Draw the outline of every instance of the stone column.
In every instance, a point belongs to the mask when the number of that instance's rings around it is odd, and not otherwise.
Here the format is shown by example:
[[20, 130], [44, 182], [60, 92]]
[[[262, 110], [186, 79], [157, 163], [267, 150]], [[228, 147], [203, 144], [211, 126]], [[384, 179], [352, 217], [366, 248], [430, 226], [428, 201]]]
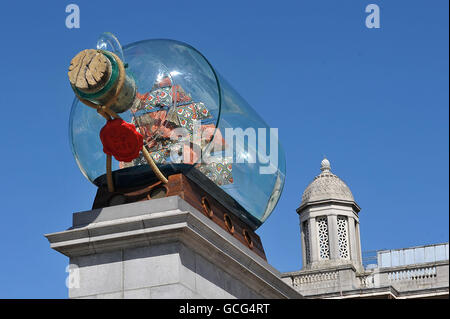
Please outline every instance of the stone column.
[[316, 220], [313, 216], [313, 218], [309, 218], [310, 236], [310, 246], [311, 256], [311, 264], [315, 262], [319, 261], [319, 247], [317, 229], [317, 225]]
[[359, 264], [361, 263], [358, 251], [357, 236], [355, 227], [356, 227], [355, 223], [355, 219], [352, 217], [348, 217], [348, 225], [350, 253], [350, 258], [354, 263]]
[[[302, 255], [302, 260], [303, 268], [307, 263], [306, 252], [307, 250], [306, 245], [306, 241], [305, 234], [303, 226], [304, 221], [301, 220], [301, 218], [299, 218], [300, 222], [301, 239]], [[309, 224], [308, 222], [308, 226], [309, 228]]]
[[338, 260], [339, 258], [338, 234], [337, 229], [337, 216], [335, 215], [329, 215], [328, 218], [328, 228], [329, 236], [330, 256], [330, 260]]
[[361, 247], [360, 234], [359, 221], [355, 220], [356, 229], [355, 234], [356, 232], [356, 239], [357, 249], [358, 259], [362, 264], [362, 256]]

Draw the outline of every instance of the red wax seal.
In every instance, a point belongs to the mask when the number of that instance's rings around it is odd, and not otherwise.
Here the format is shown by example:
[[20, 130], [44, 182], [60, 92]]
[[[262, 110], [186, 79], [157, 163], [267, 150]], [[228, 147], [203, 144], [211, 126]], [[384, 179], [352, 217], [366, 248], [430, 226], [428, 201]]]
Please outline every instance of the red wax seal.
[[100, 132], [100, 138], [103, 145], [103, 152], [109, 155], [114, 156], [118, 161], [129, 162], [138, 157], [139, 153], [143, 146], [143, 137], [136, 129], [134, 125], [126, 122], [121, 119], [114, 119], [107, 122]]

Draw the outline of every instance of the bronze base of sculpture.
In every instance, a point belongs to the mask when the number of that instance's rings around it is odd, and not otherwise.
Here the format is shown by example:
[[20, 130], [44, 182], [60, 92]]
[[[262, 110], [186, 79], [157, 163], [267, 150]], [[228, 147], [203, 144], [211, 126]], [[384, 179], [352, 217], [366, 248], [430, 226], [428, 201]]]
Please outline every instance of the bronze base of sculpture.
[[99, 186], [93, 205], [93, 209], [149, 200], [171, 196], [179, 196], [195, 208], [204, 214], [214, 222], [253, 251], [266, 261], [265, 253], [260, 239], [250, 226], [243, 221], [237, 215], [242, 208], [236, 208], [235, 203], [230, 202], [226, 193], [218, 187], [211, 187], [210, 184], [208, 189], [196, 181], [182, 173], [178, 173], [168, 176], [168, 183], [164, 184], [159, 181], [137, 187], [124, 189], [118, 189], [114, 192], [109, 192], [106, 186]]

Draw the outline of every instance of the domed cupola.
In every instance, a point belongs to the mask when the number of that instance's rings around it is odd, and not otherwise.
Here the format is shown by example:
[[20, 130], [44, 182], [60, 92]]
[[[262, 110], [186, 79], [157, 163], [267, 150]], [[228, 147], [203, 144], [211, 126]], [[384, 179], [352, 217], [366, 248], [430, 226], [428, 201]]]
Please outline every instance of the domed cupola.
[[321, 163], [321, 171], [307, 187], [303, 193], [300, 207], [296, 210], [300, 218], [303, 259], [303, 269], [313, 269], [335, 267], [340, 265], [351, 264], [357, 270], [362, 270], [359, 228], [359, 214], [360, 208], [355, 201], [352, 193], [346, 183], [337, 176], [331, 172], [331, 164], [325, 157]]
[[305, 190], [302, 197], [302, 201], [300, 207], [311, 203], [334, 199], [334, 200], [354, 202], [354, 199], [352, 193], [346, 183], [337, 176], [331, 172], [331, 166], [328, 159], [324, 158], [321, 163], [321, 173], [315, 177]]

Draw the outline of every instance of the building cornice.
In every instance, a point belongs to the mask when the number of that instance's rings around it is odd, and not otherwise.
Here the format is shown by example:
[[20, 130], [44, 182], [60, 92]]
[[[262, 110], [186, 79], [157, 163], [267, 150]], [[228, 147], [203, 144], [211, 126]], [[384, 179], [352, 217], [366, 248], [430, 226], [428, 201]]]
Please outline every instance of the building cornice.
[[357, 203], [353, 201], [349, 201], [337, 199], [328, 199], [326, 200], [321, 200], [309, 202], [307, 202], [301, 205], [296, 211], [299, 215], [308, 207], [334, 204], [335, 205], [340, 205], [352, 207], [355, 212], [359, 213], [361, 209]]

